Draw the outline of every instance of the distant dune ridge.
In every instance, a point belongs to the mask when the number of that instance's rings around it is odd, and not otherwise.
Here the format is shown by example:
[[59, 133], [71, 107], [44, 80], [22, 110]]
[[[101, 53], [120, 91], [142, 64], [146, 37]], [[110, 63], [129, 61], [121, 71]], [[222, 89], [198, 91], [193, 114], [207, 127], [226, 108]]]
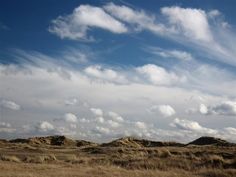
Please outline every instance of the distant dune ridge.
[[211, 137], [210, 137], [205, 136], [201, 137], [187, 144], [192, 145], [211, 145], [226, 146], [232, 146], [236, 145], [235, 143], [231, 143], [225, 140], [223, 140], [219, 138]]
[[185, 145], [180, 143], [174, 142], [166, 142], [154, 141], [143, 139], [139, 139], [132, 137], [123, 137], [125, 138], [121, 138], [108, 143], [104, 143], [100, 145], [102, 146], [117, 147], [131, 147], [135, 148], [146, 147], [156, 147], [173, 146], [183, 146]]
[[163, 147], [167, 146], [180, 147], [191, 145], [200, 145], [198, 146], [206, 145], [227, 146], [235, 146], [236, 144], [223, 140], [219, 138], [211, 137], [206, 137], [208, 136], [201, 137], [191, 142], [186, 144], [175, 142], [169, 142], [153, 141], [144, 139], [140, 139], [132, 137], [125, 137], [106, 143], [98, 144], [93, 142], [82, 140], [74, 140], [69, 138], [65, 136], [57, 135], [53, 136], [39, 137], [34, 137], [26, 139], [13, 139], [8, 141], [4, 139], [1, 139], [0, 142], [5, 143], [26, 143], [32, 145], [41, 145], [62, 146], [75, 146], [79, 147], [84, 146], [91, 146], [112, 147], [122, 147], [133, 148], [154, 147]]
[[38, 137], [34, 137], [26, 139], [15, 139], [8, 141], [11, 143], [26, 143], [32, 145], [41, 145], [64, 146], [77, 146], [77, 147], [89, 145], [96, 145], [96, 143], [91, 142], [83, 140], [73, 140], [65, 136], [56, 135], [54, 136]]

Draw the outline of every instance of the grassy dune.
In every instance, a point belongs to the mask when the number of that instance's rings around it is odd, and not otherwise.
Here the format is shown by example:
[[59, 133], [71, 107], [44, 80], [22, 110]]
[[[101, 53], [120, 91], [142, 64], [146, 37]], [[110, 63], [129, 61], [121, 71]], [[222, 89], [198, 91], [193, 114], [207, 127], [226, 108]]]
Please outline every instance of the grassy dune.
[[87, 143], [83, 146], [51, 145], [49, 143], [45, 144], [14, 143], [4, 142], [0, 143], [0, 177], [86, 177], [106, 177], [114, 176], [121, 177], [126, 176], [135, 177], [147, 177], [151, 176], [160, 177], [230, 177], [236, 177], [236, 146], [200, 145], [193, 145], [175, 146], [175, 144], [161, 146], [155, 147], [145, 147], [140, 144], [136, 144], [130, 140], [125, 139], [124, 142], [117, 141], [110, 144], [100, 145]]

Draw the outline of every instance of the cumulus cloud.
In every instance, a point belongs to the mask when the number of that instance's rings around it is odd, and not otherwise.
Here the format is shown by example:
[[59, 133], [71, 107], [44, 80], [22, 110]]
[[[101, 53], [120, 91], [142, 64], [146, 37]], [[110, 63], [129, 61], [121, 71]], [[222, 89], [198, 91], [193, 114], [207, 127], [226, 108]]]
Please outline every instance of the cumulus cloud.
[[84, 123], [90, 123], [90, 120], [87, 119], [83, 117], [84, 118], [80, 118], [79, 121], [79, 122]]
[[105, 121], [103, 117], [96, 117], [96, 119], [95, 120], [100, 123], [104, 123]]
[[102, 110], [98, 108], [91, 108], [90, 111], [96, 116], [98, 116], [102, 117], [103, 115], [103, 110]]
[[70, 106], [76, 105], [78, 101], [76, 98], [73, 98], [65, 100], [65, 105]]
[[6, 122], [1, 122], [0, 120], [0, 133], [13, 133], [17, 130], [14, 128], [13, 129], [11, 124]]
[[200, 104], [199, 110], [201, 114], [208, 114], [208, 109], [206, 105], [202, 104]]
[[164, 7], [161, 9], [161, 13], [166, 16], [167, 16], [168, 19], [170, 24], [180, 33], [182, 33], [187, 37], [191, 39], [192, 37], [194, 40], [198, 40], [206, 42], [212, 42], [213, 38], [208, 22], [206, 12], [200, 9], [184, 8], [183, 8], [176, 6], [172, 6], [174, 7]]
[[54, 132], [54, 134], [56, 134], [68, 136], [75, 136], [76, 135], [76, 131], [70, 129], [72, 128], [72, 129], [76, 127], [67, 128], [62, 126], [61, 126], [57, 128], [56, 129]]
[[43, 122], [39, 122], [36, 126], [35, 124], [35, 128], [36, 132], [45, 133], [49, 133], [55, 130], [54, 126], [50, 123], [46, 121], [41, 121]]
[[185, 77], [181, 77], [177, 76], [174, 72], [168, 72], [166, 69], [153, 64], [149, 64], [139, 67], [136, 68], [137, 72], [144, 75], [152, 84], [157, 85], [173, 85], [177, 83], [180, 83], [185, 82], [186, 78]]
[[1, 100], [0, 105], [5, 108], [7, 108], [13, 110], [20, 110], [21, 106], [20, 108], [20, 105], [19, 105], [13, 101], [7, 100]]
[[0, 128], [10, 128], [11, 126], [11, 124], [9, 123], [4, 122], [0, 122]]
[[101, 8], [88, 5], [80, 5], [79, 7], [75, 8], [72, 14], [63, 16], [59, 16], [59, 17], [53, 20], [51, 26], [49, 27], [49, 31], [57, 35], [61, 38], [63, 39], [65, 38], [75, 40], [93, 40], [93, 37], [87, 35], [87, 31], [91, 28], [99, 28], [118, 34], [127, 32], [128, 29], [125, 26], [125, 25], [108, 14]]
[[108, 111], [108, 116], [109, 116], [115, 121], [119, 122], [123, 122], [124, 121], [123, 117], [122, 117], [118, 114], [114, 112], [110, 111], [109, 113]]
[[161, 115], [165, 117], [169, 117], [175, 115], [176, 112], [175, 112], [174, 108], [169, 105], [155, 105], [148, 109], [150, 112], [157, 112], [161, 114]]
[[140, 129], [144, 130], [148, 127], [147, 126], [144, 122], [138, 121], [136, 122], [135, 123], [135, 127], [139, 128]]
[[64, 120], [69, 123], [76, 123], [77, 121], [77, 116], [74, 114], [70, 113], [66, 113], [64, 116]]
[[97, 133], [102, 134], [109, 134], [110, 133], [110, 129], [109, 128], [96, 126], [95, 130], [93, 130]]
[[122, 74], [118, 73], [115, 71], [111, 69], [103, 68], [102, 66], [96, 65], [94, 66], [88, 66], [88, 67], [84, 69], [84, 72], [88, 75], [93, 77], [99, 79], [106, 81], [110, 81], [116, 83], [127, 83], [127, 79]]
[[[184, 115], [183, 109], [189, 107], [197, 106], [202, 100], [187, 102], [191, 96], [196, 95], [205, 99], [204, 104], [210, 101], [215, 103], [223, 98], [208, 93], [199, 91], [199, 87], [202, 87], [202, 82], [210, 87], [211, 92], [217, 90], [218, 95], [223, 93], [229, 97], [235, 97], [235, 93], [232, 89], [236, 85], [231, 79], [229, 85], [221, 84], [221, 87], [216, 88], [217, 85], [230, 76], [225, 74], [220, 70], [216, 70], [209, 75], [209, 67], [202, 71], [202, 76], [198, 78], [201, 82], [194, 85], [188, 82], [185, 84], [189, 86], [187, 89], [179, 88], [179, 85], [175, 87], [169, 87], [156, 85], [151, 82], [149, 83], [145, 82], [147, 77], [140, 79], [144, 74], [133, 72], [133, 68], [118, 68], [121, 74], [125, 73], [140, 78], [139, 81], [133, 80], [128, 84], [117, 85], [110, 82], [103, 83], [93, 82], [84, 72], [59, 65], [40, 65], [36, 67], [22, 62], [22, 66], [6, 65], [0, 65], [0, 83], [4, 83], [1, 87], [5, 94], [4, 97], [16, 100], [21, 100], [21, 105], [26, 109], [18, 111], [5, 112], [4, 117], [8, 120], [22, 120], [16, 121], [17, 127], [28, 122], [30, 117], [35, 118], [29, 121], [45, 120], [51, 121], [53, 115], [60, 113], [73, 112], [84, 118], [79, 118], [76, 130], [76, 138], [85, 137], [97, 141], [103, 141], [123, 135], [123, 132], [127, 132], [127, 134], [151, 137], [155, 140], [158, 134], [152, 133], [152, 131], [162, 134], [163, 139], [169, 137], [169, 135], [177, 140], [181, 137], [180, 141], [185, 140], [186, 132], [180, 130], [172, 132], [166, 129], [170, 128], [166, 122], [161, 122], [163, 130], [158, 130], [156, 126], [151, 130], [152, 127], [145, 123], [141, 122], [146, 119], [150, 120], [161, 121], [158, 117], [151, 114], [147, 116], [144, 110], [146, 108], [154, 103], [158, 105], [165, 103], [172, 104], [180, 116]], [[88, 109], [92, 106], [86, 107], [81, 106], [75, 107], [69, 107], [59, 103], [66, 98], [79, 98], [86, 101], [90, 105], [94, 105], [110, 110], [115, 110], [126, 117], [123, 123], [115, 119], [120, 114], [116, 113], [111, 114], [101, 111], [96, 111], [96, 108], [92, 111]], [[38, 131], [31, 131], [30, 136], [42, 134], [51, 134], [63, 132], [68, 133], [70, 129], [69, 124], [61, 125], [53, 125], [54, 130], [43, 132], [42, 130]], [[95, 119], [101, 115], [107, 119], [101, 124], [103, 132], [108, 132], [106, 136], [96, 137], [94, 131], [98, 125]], [[71, 79], [63, 79], [54, 68], [60, 67], [71, 75]], [[218, 121], [216, 124], [214, 119], [207, 119], [205, 123], [223, 128]], [[116, 128], [112, 127], [109, 123], [117, 122], [121, 125]], [[46, 129], [47, 126], [38, 124], [36, 130], [41, 129]], [[90, 111], [94, 113], [94, 119], [88, 119]], [[226, 120], [229, 125], [234, 123], [232, 119]], [[200, 72], [193, 74], [195, 81]], [[170, 67], [169, 71], [165, 70], [168, 74], [174, 71]], [[57, 129], [62, 126], [68, 126], [65, 128], [61, 128], [61, 132]], [[202, 136], [200, 129], [196, 134]], [[21, 87], [15, 88], [16, 85], [21, 85]], [[189, 138], [195, 136], [190, 134]], [[139, 120], [141, 123], [135, 123]], [[202, 129], [204, 133], [207, 130]], [[146, 126], [148, 128], [142, 129]]]
[[189, 120], [176, 118], [170, 125], [179, 129], [184, 130], [191, 131], [199, 133], [214, 134], [218, 133], [217, 132], [216, 130], [208, 128], [206, 128], [200, 125], [198, 122]]
[[119, 123], [114, 121], [115, 120], [108, 120], [107, 122], [112, 128], [116, 128], [120, 126], [120, 124]]
[[160, 57], [167, 58], [172, 58], [177, 59], [183, 61], [190, 61], [194, 59], [194, 57], [190, 54], [192, 53], [187, 53], [189, 52], [174, 49], [172, 50], [168, 50], [157, 47], [149, 47], [148, 46], [147, 51], [155, 55], [162, 56]]

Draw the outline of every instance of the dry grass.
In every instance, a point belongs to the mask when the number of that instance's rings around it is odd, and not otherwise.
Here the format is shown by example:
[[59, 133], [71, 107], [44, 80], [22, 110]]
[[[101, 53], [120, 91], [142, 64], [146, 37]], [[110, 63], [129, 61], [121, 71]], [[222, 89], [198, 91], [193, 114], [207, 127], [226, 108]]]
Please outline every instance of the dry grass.
[[[9, 163], [0, 163], [0, 171], [1, 169], [0, 177], [112, 177], [148, 177], [189, 177], [189, 173], [181, 170], [176, 170], [172, 172], [171, 171], [147, 170], [129, 170], [121, 168], [114, 166], [91, 166], [75, 165], [53, 164], [21, 164], [13, 165]], [[197, 177], [197, 175], [193, 175], [192, 177]]]
[[124, 146], [122, 147], [96, 146], [90, 146], [73, 148], [64, 146], [65, 147], [57, 147], [47, 146], [41, 147], [37, 145], [33, 146], [29, 146], [26, 144], [1, 144], [0, 147], [1, 151], [0, 160], [0, 177], [109, 177], [113, 176], [116, 177], [155, 177], [236, 177], [236, 147], [199, 146], [171, 147], [139, 147], [137, 148]]
[[47, 155], [43, 155], [33, 156], [26, 156], [24, 160], [23, 161], [27, 163], [41, 163], [52, 162], [57, 160], [55, 156], [51, 154]]
[[0, 158], [0, 160], [5, 161], [13, 162], [17, 162], [18, 163], [22, 161], [18, 158], [19, 157], [8, 155], [1, 155]]

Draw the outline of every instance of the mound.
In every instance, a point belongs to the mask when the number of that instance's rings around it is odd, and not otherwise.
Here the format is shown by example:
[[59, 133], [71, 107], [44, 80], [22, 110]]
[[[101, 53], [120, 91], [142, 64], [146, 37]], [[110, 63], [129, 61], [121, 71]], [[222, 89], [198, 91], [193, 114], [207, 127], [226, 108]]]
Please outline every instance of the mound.
[[163, 147], [170, 146], [181, 147], [185, 145], [180, 143], [174, 142], [168, 142], [152, 141], [143, 139], [139, 140], [140, 139], [136, 139], [135, 141], [140, 144], [141, 144], [145, 147]]
[[66, 146], [76, 146], [76, 141], [75, 141], [64, 136], [49, 136], [47, 137], [39, 137], [29, 138], [29, 144], [36, 145], [49, 145]]
[[97, 144], [95, 143], [83, 140], [76, 140], [76, 145], [77, 147], [88, 146], [97, 146]]
[[201, 137], [189, 143], [188, 145], [210, 145], [225, 146], [231, 146], [235, 145], [235, 144], [228, 142], [219, 138], [211, 137], [203, 136], [205, 137]]
[[130, 147], [134, 148], [147, 147], [157, 147], [174, 146], [179, 147], [184, 146], [184, 144], [173, 142], [164, 142], [152, 141], [143, 139], [139, 139], [131, 137], [125, 137], [127, 138], [123, 138], [110, 142], [111, 143], [106, 143], [102, 144], [102, 146], [119, 147]]
[[25, 139], [17, 138], [19, 139], [15, 139], [8, 141], [11, 143], [29, 143], [30, 142], [29, 139]]
[[[97, 144], [95, 143], [83, 140], [73, 140], [64, 136], [59, 136], [55, 135], [57, 136], [38, 137], [35, 137], [27, 139], [15, 139], [8, 141], [11, 143], [25, 143], [31, 145], [46, 145], [67, 146], [75, 146], [79, 147], [86, 146], [96, 146]], [[1, 143], [1, 139], [0, 141]]]
[[100, 146], [107, 147], [120, 147], [135, 148], [139, 148], [144, 147], [143, 145], [138, 143], [137, 141], [136, 143], [136, 139], [132, 137], [127, 137], [119, 139], [118, 139], [108, 143], [104, 143]]

